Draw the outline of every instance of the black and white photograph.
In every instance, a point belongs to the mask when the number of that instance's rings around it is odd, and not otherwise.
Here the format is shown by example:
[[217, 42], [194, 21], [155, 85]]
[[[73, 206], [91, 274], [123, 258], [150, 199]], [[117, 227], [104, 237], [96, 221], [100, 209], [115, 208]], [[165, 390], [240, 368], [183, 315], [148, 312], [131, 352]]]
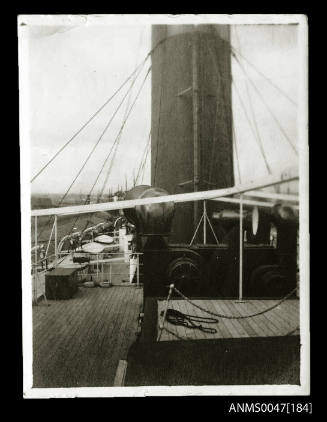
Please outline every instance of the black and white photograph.
[[191, 14], [49, 15], [18, 15], [19, 109], [21, 200], [23, 337], [23, 394], [25, 398], [94, 397], [293, 395], [310, 395], [309, 151], [308, 142], [308, 21], [305, 15], [292, 14], [256, 15]]

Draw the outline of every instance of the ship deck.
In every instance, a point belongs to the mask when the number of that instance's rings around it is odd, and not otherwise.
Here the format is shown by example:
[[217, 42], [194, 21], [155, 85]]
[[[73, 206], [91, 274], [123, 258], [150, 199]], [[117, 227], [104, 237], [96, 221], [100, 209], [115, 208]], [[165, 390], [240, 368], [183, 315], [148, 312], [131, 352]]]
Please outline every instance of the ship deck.
[[33, 308], [33, 388], [39, 388], [113, 386], [119, 361], [126, 360], [128, 350], [136, 338], [137, 320], [142, 304], [143, 296], [142, 289], [138, 289], [133, 285], [127, 284], [105, 288], [79, 288], [77, 293], [72, 299], [57, 301], [48, 301], [49, 306], [43, 301]]
[[[80, 287], [77, 293], [72, 299], [57, 301], [40, 302], [37, 306], [33, 306], [33, 388], [86, 387], [112, 386], [117, 385], [115, 378], [128, 359], [128, 353], [136, 338], [136, 333], [139, 329], [137, 319], [143, 304], [143, 291], [130, 284], [122, 284], [107, 288], [92, 288]], [[299, 299], [287, 300], [269, 312], [251, 318], [239, 319], [229, 319], [219, 318], [216, 324], [203, 324], [217, 329], [217, 333], [211, 334], [199, 330], [173, 325], [165, 321], [165, 325], [174, 335], [163, 329], [159, 344], [156, 340], [160, 321], [160, 315], [167, 301], [157, 298], [152, 300], [154, 312], [148, 312], [141, 338], [149, 345], [149, 341], [154, 345], [176, 344], [176, 340], [200, 340], [199, 345], [211, 339], [213, 345], [216, 341], [243, 340], [251, 340], [267, 338], [281, 338], [293, 330], [294, 334], [298, 334], [297, 328], [299, 324]], [[260, 312], [276, 303], [278, 300], [246, 300], [240, 303], [235, 300], [209, 299], [194, 299], [195, 303], [210, 311], [222, 314], [239, 316]], [[169, 302], [169, 307], [191, 315], [209, 316], [186, 301], [175, 298]], [[150, 319], [153, 328], [146, 327]], [[144, 312], [150, 310], [146, 305]], [[150, 336], [145, 333], [153, 332]]]
[[[206, 299], [199, 300], [192, 300], [193, 303], [215, 314], [222, 315], [232, 316], [237, 318], [233, 319], [214, 316], [206, 313], [185, 300], [171, 300], [169, 303], [169, 308], [189, 315], [216, 319], [217, 323], [203, 323], [202, 326], [215, 329], [217, 333], [210, 333], [197, 329], [193, 329], [180, 325], [175, 325], [165, 321], [163, 330], [160, 337], [160, 341], [173, 341], [182, 339], [189, 340], [199, 340], [229, 338], [260, 337], [285, 336], [290, 333], [294, 334], [298, 334], [299, 321], [299, 299], [293, 299], [286, 300], [276, 307], [264, 313], [264, 311], [274, 306], [279, 300], [266, 300], [251, 299], [242, 301], [215, 299], [210, 300]], [[157, 300], [158, 312], [158, 326], [162, 321], [162, 316], [159, 315], [164, 312], [166, 301]], [[253, 315], [254, 314], [260, 314], [249, 318], [238, 318], [241, 316]]]
[[[128, 365], [124, 386], [175, 385], [271, 385], [284, 384], [299, 385], [300, 377], [299, 299], [286, 300], [272, 310], [250, 318], [238, 319], [228, 319], [209, 315], [196, 308], [186, 301], [173, 298], [169, 303], [168, 308], [178, 310], [185, 314], [215, 318], [219, 321], [214, 324], [201, 324], [206, 327], [215, 328], [218, 333], [210, 334], [202, 331], [174, 325], [166, 321], [164, 325], [169, 331], [163, 330], [159, 342], [157, 337], [160, 332], [161, 314], [167, 302], [162, 298], [153, 297], [144, 299], [144, 318], [140, 340], [132, 345], [128, 357]], [[230, 316], [248, 315], [260, 312], [278, 303], [278, 299], [247, 299], [240, 303], [234, 299], [206, 298], [195, 298], [193, 302], [212, 312]]]

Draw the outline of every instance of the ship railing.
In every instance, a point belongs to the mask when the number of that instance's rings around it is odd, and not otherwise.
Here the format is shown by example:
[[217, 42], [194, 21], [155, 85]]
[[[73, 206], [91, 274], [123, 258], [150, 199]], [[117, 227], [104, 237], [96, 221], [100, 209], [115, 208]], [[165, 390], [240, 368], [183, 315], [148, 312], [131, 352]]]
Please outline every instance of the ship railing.
[[[66, 257], [70, 255], [73, 257], [77, 255], [80, 256], [84, 256], [91, 259], [85, 262], [87, 265], [87, 273], [81, 271], [79, 276], [80, 280], [85, 279], [95, 279], [97, 283], [98, 283], [118, 277], [120, 275], [124, 277], [129, 277], [129, 281], [131, 284], [136, 276], [136, 287], [140, 288], [140, 268], [144, 264], [140, 261], [140, 257], [144, 253], [130, 251], [126, 252], [104, 252], [96, 254], [92, 254], [87, 252], [63, 251], [58, 254], [58, 262]], [[119, 271], [119, 267], [122, 263], [129, 264], [129, 275], [126, 270], [124, 271]]]
[[[243, 206], [248, 205], [266, 207], [273, 207], [275, 201], [291, 201], [299, 202], [299, 196], [295, 195], [265, 192], [261, 190], [269, 187], [292, 182], [298, 183], [299, 180], [298, 169], [293, 173], [291, 172], [268, 176], [255, 182], [241, 183], [232, 187], [192, 192], [155, 197], [141, 198], [130, 200], [121, 200], [112, 202], [97, 204], [83, 205], [37, 210], [32, 210], [31, 215], [34, 219], [34, 247], [38, 247], [38, 235], [37, 220], [38, 216], [54, 215], [55, 250], [57, 254], [57, 220], [58, 216], [69, 215], [74, 215], [104, 211], [122, 210], [151, 204], [172, 202], [179, 203], [203, 201], [203, 207], [204, 211], [202, 216], [203, 226], [203, 243], [206, 244], [207, 240], [207, 224], [211, 226], [206, 210], [206, 201], [219, 201], [239, 204], [239, 301], [243, 300], [243, 245], [244, 241], [243, 230]], [[196, 228], [196, 232], [200, 229], [201, 222]], [[308, 241], [308, 233], [305, 232], [306, 242]], [[299, 205], [294, 205], [294, 209], [299, 209]], [[37, 248], [35, 253], [35, 260], [37, 259]], [[195, 238], [196, 233], [193, 240], [192, 238], [191, 245]], [[307, 208], [303, 211], [307, 212]], [[214, 230], [210, 227], [214, 234]]]
[[[77, 274], [77, 281], [80, 283], [93, 280], [98, 285], [106, 281], [110, 281], [110, 284], [117, 285], [113, 281], [121, 276], [122, 282], [126, 285], [135, 285], [136, 289], [141, 287], [140, 278], [140, 269], [143, 265], [140, 261], [140, 257], [143, 253], [128, 251], [130, 252], [100, 253], [95, 255], [88, 253], [78, 252], [77, 255], [89, 255], [95, 259], [86, 262], [86, 267], [81, 267]], [[67, 256], [73, 253], [70, 251], [64, 251], [57, 254], [53, 254], [32, 264], [32, 299], [36, 304], [40, 297], [44, 296], [45, 292], [45, 278], [48, 271], [60, 264], [61, 258], [63, 259]], [[129, 270], [120, 271], [118, 266], [124, 263], [129, 263]], [[115, 255], [117, 258], [103, 258], [109, 255]], [[128, 255], [128, 261], [124, 258]], [[133, 282], [136, 276], [136, 283]]]
[[36, 268], [37, 272], [41, 272], [46, 271], [53, 266], [54, 266], [56, 255], [54, 254], [50, 254], [52, 255], [45, 256], [44, 258], [40, 258], [37, 262], [33, 263], [32, 264], [32, 271], [34, 272]]

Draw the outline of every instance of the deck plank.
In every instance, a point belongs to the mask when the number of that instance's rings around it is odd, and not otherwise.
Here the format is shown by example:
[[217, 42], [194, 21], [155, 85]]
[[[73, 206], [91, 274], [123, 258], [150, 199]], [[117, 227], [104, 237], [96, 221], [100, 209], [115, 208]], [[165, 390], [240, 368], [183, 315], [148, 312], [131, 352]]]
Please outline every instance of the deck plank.
[[[223, 318], [215, 317], [212, 315], [207, 315], [218, 319], [218, 323], [215, 327], [217, 328], [217, 333], [214, 338], [230, 338], [233, 336], [232, 335], [226, 326], [225, 322]], [[207, 309], [212, 312], [214, 313], [218, 312], [214, 306], [214, 300], [209, 300], [205, 302], [204, 308]]]
[[[168, 328], [182, 338], [188, 339], [192, 338], [191, 334], [189, 332], [190, 330], [183, 326], [178, 325], [168, 324]], [[178, 300], [174, 300], [174, 304], [172, 309], [175, 309], [183, 313], [187, 313], [184, 301]], [[178, 338], [169, 334], [169, 338], [172, 340], [178, 340]]]
[[[262, 323], [258, 322], [256, 317], [252, 317], [245, 319], [248, 323], [253, 329], [258, 337], [267, 336], [266, 331], [263, 327], [262, 329]], [[250, 315], [254, 313], [254, 310], [249, 301], [245, 301], [243, 305], [243, 311], [244, 309], [243, 315]]]
[[[113, 357], [113, 344], [117, 335], [117, 331], [119, 326], [119, 322], [125, 303], [124, 301], [120, 301], [115, 298], [108, 306], [108, 313], [110, 307], [110, 317], [107, 322], [102, 336], [99, 341], [97, 354], [98, 360], [95, 360], [93, 365], [90, 369], [90, 384], [95, 383], [98, 379], [98, 385], [102, 386], [106, 384], [106, 379], [111, 379], [115, 370], [115, 363]], [[119, 295], [120, 291], [120, 287], [116, 287], [116, 295]], [[131, 293], [126, 291], [128, 296]]]
[[[175, 333], [180, 337], [184, 339], [188, 339], [189, 337], [188, 332], [189, 330], [184, 326], [178, 326], [170, 324], [169, 325], [169, 329]], [[178, 311], [185, 312], [182, 301], [180, 300], [176, 300], [172, 301], [172, 306], [171, 308]], [[170, 339], [171, 340], [178, 340], [178, 338], [169, 333]]]
[[[142, 310], [142, 307], [140, 303], [140, 298], [144, 294], [140, 288], [135, 288], [132, 302], [133, 306], [131, 308], [129, 318], [126, 320], [124, 332], [126, 339], [132, 339], [137, 340], [138, 323], [138, 319], [139, 315]], [[130, 348], [126, 346], [130, 343], [126, 341], [121, 343], [121, 347], [120, 354], [121, 358], [127, 360], [127, 357], [129, 349]], [[133, 323], [129, 323], [130, 320]]]
[[[106, 324], [106, 317], [108, 314], [108, 309], [111, 308], [111, 303], [116, 299], [112, 296], [117, 296], [117, 292], [112, 290], [109, 295], [106, 294], [99, 298], [100, 299], [97, 305], [99, 307], [100, 311], [97, 316], [96, 320], [89, 319], [91, 323], [88, 326], [87, 334], [89, 341], [82, 345], [82, 348], [75, 348], [72, 358], [75, 362], [75, 366], [73, 366], [72, 371], [76, 373], [80, 373], [81, 375], [79, 382], [80, 386], [90, 386], [90, 378], [96, 361], [100, 358], [99, 353], [101, 346], [101, 340], [103, 337], [103, 331]], [[87, 364], [77, 357], [82, 353], [88, 356]], [[101, 292], [98, 288], [96, 293]]]
[[[106, 330], [102, 336], [102, 341], [100, 345], [101, 348], [98, 353], [98, 356], [101, 356], [102, 360], [101, 364], [97, 365], [96, 359], [91, 370], [91, 380], [101, 379], [101, 386], [105, 383], [107, 378], [111, 379], [116, 369], [116, 364], [119, 360], [115, 354], [115, 348], [119, 345], [119, 341], [124, 341], [125, 337], [125, 333], [121, 329], [123, 318], [129, 310], [129, 306], [132, 306], [131, 299], [131, 294], [134, 290], [128, 290], [122, 301], [116, 303], [116, 307], [110, 309], [113, 315], [112, 324], [106, 324], [106, 329], [110, 328], [110, 334]], [[119, 286], [118, 289], [125, 288]]]
[[[53, 312], [51, 318], [42, 318], [41, 320], [40, 315], [36, 316], [41, 322], [41, 326], [36, 330], [33, 329], [33, 333], [35, 333], [35, 348], [49, 347], [48, 340], [53, 336], [52, 331], [57, 330], [62, 328], [69, 329], [73, 317], [71, 313], [67, 311], [71, 306], [75, 306], [75, 317], [78, 312], [81, 312], [86, 302], [86, 297], [83, 292], [79, 291], [79, 296], [76, 303], [75, 300], [77, 299], [66, 301], [51, 301], [51, 308], [50, 308]], [[50, 327], [52, 328], [48, 330], [44, 330], [44, 326]], [[64, 338], [65, 330], [62, 330], [62, 338]], [[37, 312], [33, 312], [34, 315]]]
[[137, 298], [139, 294], [138, 289], [134, 288], [136, 289], [131, 290], [132, 297], [131, 298], [131, 302], [132, 306], [130, 306], [128, 312], [126, 312], [126, 316], [123, 321], [120, 332], [122, 333], [123, 337], [123, 341], [120, 341], [114, 351], [112, 357], [117, 360], [127, 360], [129, 347], [130, 343], [134, 343], [136, 340], [137, 317], [140, 309], [137, 305]]
[[[277, 321], [274, 315], [274, 310], [275, 312], [276, 308], [272, 309], [272, 310], [265, 312], [262, 316], [266, 324], [273, 330], [276, 335], [280, 335], [282, 330], [283, 333], [283, 325], [282, 323], [281, 325], [277, 318]], [[254, 305], [258, 311], [259, 312], [264, 311], [270, 308], [273, 305], [271, 305], [265, 301], [260, 302], [258, 299], [257, 301], [255, 301]]]
[[[45, 372], [51, 372], [51, 369], [54, 363], [55, 357], [59, 355], [58, 351], [65, 350], [65, 345], [67, 341], [67, 334], [77, 328], [77, 324], [80, 319], [79, 315], [81, 311], [78, 303], [74, 303], [70, 301], [65, 301], [62, 303], [59, 302], [53, 303], [53, 307], [57, 308], [58, 316], [57, 322], [56, 320], [54, 325], [49, 321], [44, 321], [44, 330], [46, 333], [46, 337], [40, 335], [42, 344], [40, 347], [34, 347], [35, 365], [42, 367]], [[76, 317], [76, 321], [75, 328], [70, 309], [70, 307], [74, 308], [74, 312]], [[51, 361], [50, 365], [46, 364]], [[63, 304], [65, 308], [61, 308]]]
[[119, 360], [126, 360], [128, 350], [131, 344], [136, 340], [137, 316], [138, 315], [142, 298], [142, 291], [139, 289], [128, 287], [120, 286], [117, 288], [128, 290], [120, 307], [115, 308], [116, 317], [112, 325], [107, 324], [108, 329], [110, 326], [110, 331], [106, 331], [103, 336], [104, 340], [102, 343], [102, 347], [101, 354], [103, 357], [101, 364], [96, 364], [93, 373], [93, 381], [94, 383], [97, 379], [98, 385], [104, 386], [108, 384], [108, 379], [112, 380], [115, 375], [117, 365]]
[[[260, 319], [266, 331], [271, 333], [271, 335], [280, 335], [282, 334], [281, 329], [278, 324], [276, 324], [274, 320], [271, 317], [269, 313], [273, 311], [269, 311], [267, 312], [259, 315], [253, 318]], [[268, 304], [260, 304], [258, 300], [252, 302], [253, 308], [254, 308], [254, 312], [260, 312], [265, 310], [269, 308]]]
[[[194, 329], [190, 328], [186, 328], [186, 329], [191, 337], [197, 339], [202, 339], [206, 338], [205, 333], [196, 328]], [[184, 313], [188, 315], [197, 315], [197, 308], [186, 301], [183, 302], [185, 302], [184, 305], [185, 312]], [[198, 325], [197, 322], [196, 325]], [[199, 301], [194, 301], [197, 302]]]
[[[233, 326], [234, 328], [234, 336], [237, 337], [249, 337], [248, 333], [245, 331], [240, 322], [236, 319], [227, 319], [230, 323], [232, 328]], [[220, 302], [220, 306], [223, 314], [228, 316], [230, 315], [235, 317], [235, 313], [231, 312], [227, 304], [228, 302], [227, 300], [223, 300], [221, 301]]]
[[[211, 323], [205, 324], [204, 322], [205, 327], [216, 329], [217, 333], [210, 333], [202, 332], [204, 337], [204, 338], [209, 339], [218, 338], [220, 337], [219, 330], [219, 322], [218, 318], [212, 316], [197, 308], [195, 308], [195, 314], [200, 317], [210, 318], [217, 319], [217, 323]], [[203, 308], [209, 310], [209, 302], [211, 301], [205, 301], [201, 300], [197, 303]]]
[[[166, 304], [166, 300], [162, 300], [164, 301], [160, 301], [157, 303], [161, 305], [159, 306], [158, 304], [158, 327], [163, 321], [163, 316], [160, 315], [163, 310], [164, 312]], [[161, 339], [163, 340], [170, 341], [176, 339], [176, 337], [174, 336], [164, 329], [163, 328], [161, 335]], [[163, 326], [177, 334], [177, 327], [165, 321], [163, 324]], [[169, 302], [169, 306], [167, 306], [171, 309], [175, 309], [174, 306], [174, 301], [173, 300]]]
[[[181, 312], [185, 314], [191, 315], [195, 315], [194, 314], [195, 307], [190, 304], [186, 301], [185, 300], [181, 300], [179, 304]], [[203, 333], [196, 329], [184, 327], [185, 328], [185, 332], [188, 339], [203, 339]]]
[[[262, 335], [265, 336], [273, 336], [275, 335], [275, 331], [271, 328], [269, 323], [263, 314], [261, 314], [255, 316], [251, 318], [251, 320], [256, 322], [259, 326], [262, 331]], [[254, 299], [253, 301], [249, 301], [249, 306], [250, 314], [256, 314], [262, 310], [260, 308], [259, 310], [255, 304], [256, 302]]]
[[[277, 324], [283, 328], [286, 333], [295, 328], [299, 325], [299, 310], [292, 306], [292, 310], [290, 309], [293, 301], [285, 301], [280, 305], [276, 308], [267, 314], [270, 318], [275, 320]], [[265, 301], [258, 301], [259, 304], [264, 304]], [[271, 303], [269, 306], [273, 305]]]
[[[290, 302], [286, 301], [274, 309], [263, 314], [257, 315], [253, 317], [241, 319], [218, 318], [219, 322], [216, 326], [219, 330], [214, 334], [208, 334], [198, 330], [191, 330], [181, 326], [170, 326], [180, 337], [185, 338], [199, 340], [205, 339], [252, 337], [282, 336], [288, 333], [292, 328], [296, 328], [296, 323], [298, 320], [298, 303], [292, 300], [292, 311], [288, 313]], [[238, 316], [241, 315], [250, 315], [264, 310], [276, 303], [276, 300], [247, 300], [242, 303], [238, 303], [234, 300], [218, 299], [212, 299], [208, 300], [195, 300], [195, 303], [208, 310], [218, 314]], [[185, 313], [204, 316], [205, 313], [199, 310], [182, 300], [174, 300], [175, 309]], [[166, 341], [172, 339], [167, 335], [162, 334], [161, 341]], [[165, 306], [163, 301], [160, 306]]]
[[[242, 316], [247, 315], [245, 303], [236, 303], [236, 301], [227, 301], [226, 304], [230, 310], [230, 312], [234, 315], [238, 316]], [[250, 323], [249, 320], [251, 318], [242, 318], [244, 319], [239, 319], [238, 321], [242, 326], [244, 330], [248, 335], [250, 337], [254, 337], [259, 336], [257, 332]]]
[[299, 309], [299, 305], [296, 300], [287, 300], [277, 307], [278, 311], [279, 309], [279, 314], [285, 318], [290, 318], [288, 317], [296, 318], [298, 317]]
[[[267, 312], [267, 317], [274, 321], [275, 321], [275, 326], [276, 324], [281, 327], [285, 330], [285, 332], [289, 331], [292, 327], [292, 320], [293, 322], [295, 316], [292, 311], [288, 312], [288, 305], [287, 308], [282, 304], [277, 307], [271, 311]], [[267, 303], [266, 304], [267, 301], [258, 301], [261, 305], [265, 307], [269, 307], [273, 305], [273, 304], [272, 300]], [[286, 311], [286, 315], [282, 314], [282, 310], [284, 314], [284, 307]]]
[[[80, 356], [87, 356], [84, 352], [86, 346], [91, 341], [90, 332], [97, 323], [97, 314], [94, 314], [93, 309], [101, 309], [100, 305], [101, 299], [99, 295], [98, 289], [84, 289], [83, 293], [92, 299], [85, 303], [83, 307], [73, 307], [70, 313], [70, 323], [66, 325], [66, 332], [62, 336], [62, 341], [57, 343], [56, 347], [49, 356], [51, 364], [48, 369], [48, 374], [49, 378], [55, 381], [57, 385], [63, 385], [68, 387], [75, 386], [80, 386], [79, 381], [87, 367], [88, 359], [80, 359]], [[82, 369], [77, 369], [77, 364], [84, 364]], [[54, 342], [57, 336], [54, 335]]]
[[288, 305], [289, 303], [290, 310], [293, 310], [297, 315], [300, 305], [300, 300], [298, 299], [289, 299], [285, 301]]
[[[224, 324], [225, 327], [227, 331], [228, 331], [231, 338], [237, 336], [237, 332], [236, 332], [234, 327], [232, 324], [230, 319], [222, 318], [220, 316], [220, 323]], [[221, 301], [213, 301], [211, 302], [215, 312], [218, 314], [225, 315], [224, 309], [221, 306]]]
[[[135, 312], [132, 312], [133, 308], [132, 306], [128, 306], [126, 311], [124, 313], [122, 319], [121, 317], [118, 326], [117, 324], [117, 329], [121, 334], [121, 335], [124, 339], [127, 335], [127, 322], [131, 320], [132, 318], [134, 319]], [[124, 342], [119, 342], [119, 340], [118, 336], [116, 336], [113, 348], [113, 352], [112, 357], [113, 358], [117, 356], [121, 356], [121, 352], [123, 348], [124, 344]], [[130, 294], [128, 299], [128, 303], [131, 305], [133, 304], [134, 296], [136, 290], [134, 289], [130, 291]], [[135, 340], [135, 336], [132, 336], [131, 339]]]
[[[37, 327], [33, 333], [37, 347], [33, 347], [34, 363], [33, 372], [35, 387], [112, 386], [119, 359], [119, 353], [126, 355], [127, 351], [133, 340], [131, 334], [136, 326], [136, 317], [142, 302], [142, 289], [137, 289], [139, 293], [135, 293], [136, 288], [114, 287], [108, 289], [102, 288], [82, 289], [82, 295], [75, 299], [64, 301], [54, 301], [53, 308], [33, 309], [33, 322]], [[113, 351], [112, 346], [118, 350], [112, 360]], [[46, 315], [48, 310], [50, 315]]]
[[[185, 328], [182, 326], [176, 326], [166, 321], [164, 323], [164, 327], [165, 327], [177, 335], [184, 337], [186, 336], [185, 332]], [[165, 336], [167, 341], [172, 341], [177, 339], [177, 337], [165, 330], [163, 330], [162, 335], [164, 335]], [[176, 305], [176, 303], [178, 308], [178, 304], [175, 300], [171, 300], [169, 303], [168, 309], [173, 309], [174, 311]], [[165, 311], [166, 301], [162, 301], [162, 309], [160, 310]], [[162, 322], [162, 318], [164, 317], [160, 317]]]
[[[228, 330], [225, 325], [225, 321], [221, 318], [213, 316], [215, 315], [207, 315], [213, 318], [215, 318], [219, 321], [218, 322], [215, 326], [217, 330], [217, 335], [216, 333], [215, 338], [231, 338], [232, 336]], [[213, 305], [213, 300], [209, 300], [206, 304], [205, 308], [214, 313], [216, 313], [216, 310]]]

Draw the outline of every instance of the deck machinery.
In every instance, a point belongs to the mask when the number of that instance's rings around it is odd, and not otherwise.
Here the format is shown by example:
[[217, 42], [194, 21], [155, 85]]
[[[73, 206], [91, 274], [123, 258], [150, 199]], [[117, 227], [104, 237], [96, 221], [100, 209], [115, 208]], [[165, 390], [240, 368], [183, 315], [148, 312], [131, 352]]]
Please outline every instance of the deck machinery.
[[[219, 237], [219, 244], [174, 244], [168, 243], [174, 216], [174, 202], [138, 206], [124, 211], [126, 218], [136, 227], [136, 243], [138, 252], [142, 252], [142, 279], [144, 286], [144, 297], [166, 296], [169, 284], [173, 283], [181, 292], [190, 297], [238, 297], [240, 248], [239, 244], [239, 220], [235, 211], [228, 214], [221, 212], [220, 218], [216, 219], [214, 227]], [[247, 297], [280, 297], [286, 294], [296, 286], [297, 260], [297, 241], [298, 223], [297, 218], [291, 207], [278, 204], [268, 211], [245, 212], [243, 219], [243, 232], [247, 239], [243, 244], [243, 294]], [[168, 194], [164, 189], [141, 185], [128, 192], [126, 199], [138, 199]]]

